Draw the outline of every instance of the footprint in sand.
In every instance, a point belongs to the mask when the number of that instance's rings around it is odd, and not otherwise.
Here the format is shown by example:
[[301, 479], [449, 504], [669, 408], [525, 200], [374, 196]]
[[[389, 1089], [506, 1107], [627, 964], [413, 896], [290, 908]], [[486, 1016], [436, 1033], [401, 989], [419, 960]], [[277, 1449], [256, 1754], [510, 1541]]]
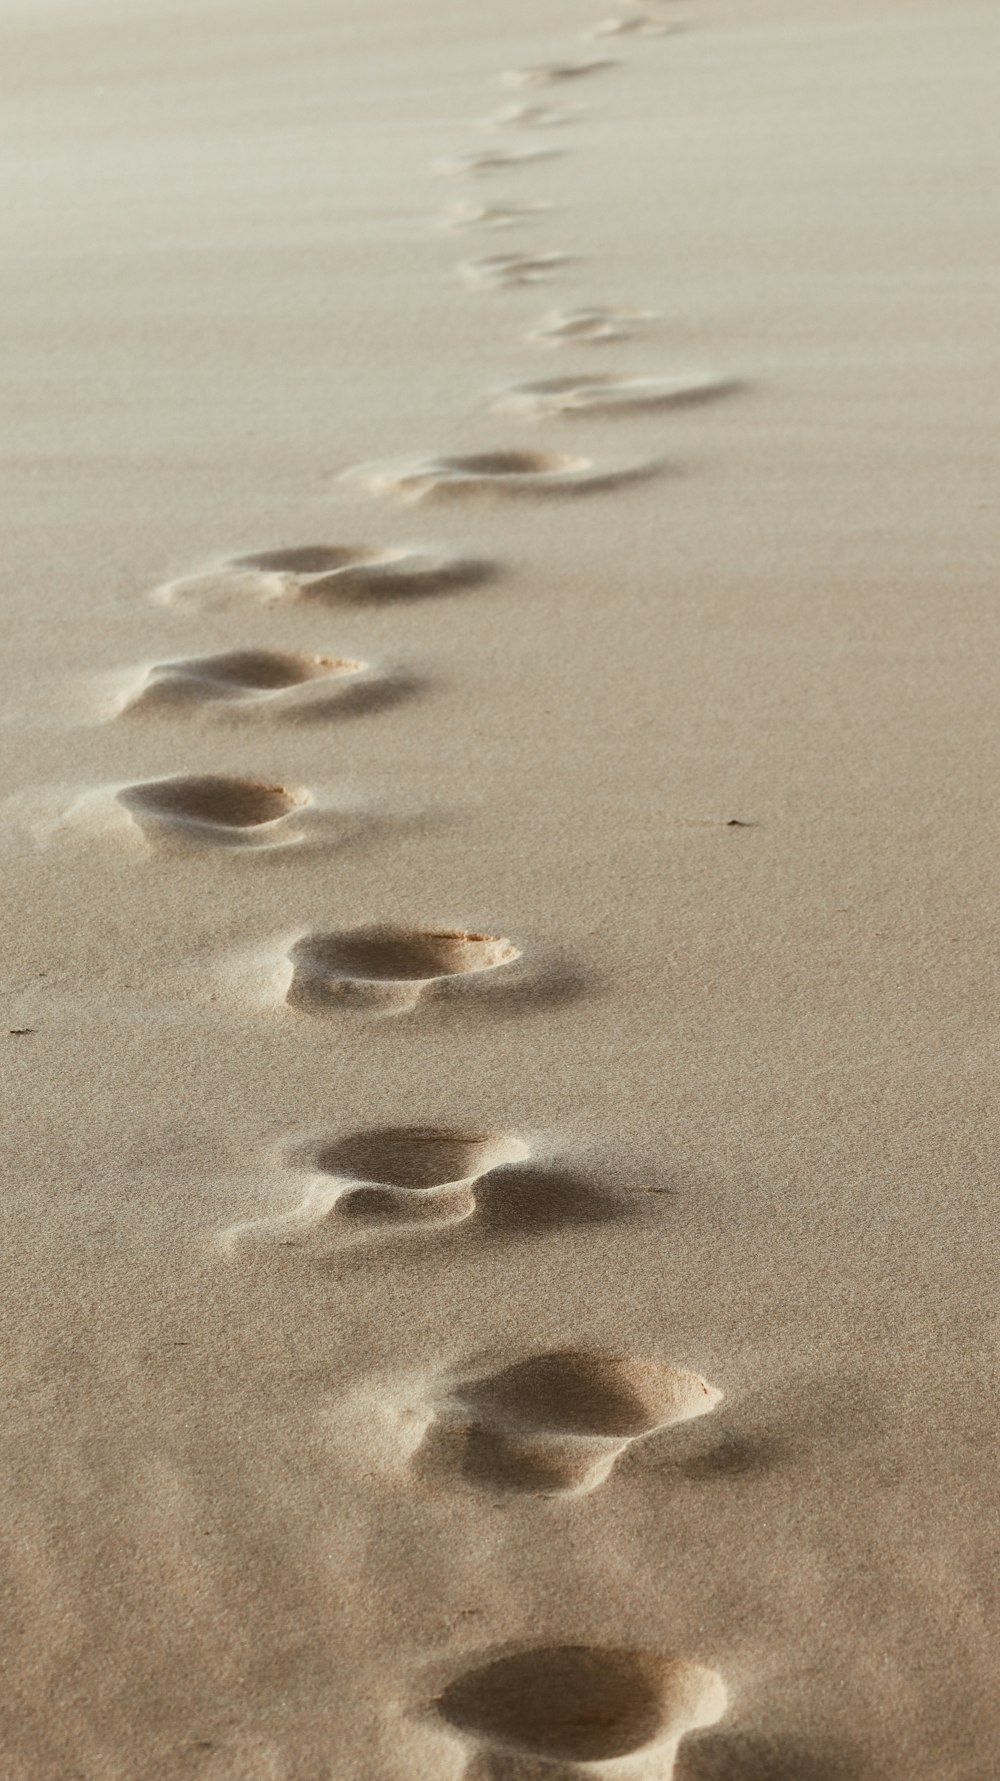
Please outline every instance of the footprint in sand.
[[679, 1743], [688, 1732], [717, 1723], [727, 1709], [727, 1691], [718, 1673], [699, 1664], [639, 1651], [583, 1646], [525, 1647], [492, 1659], [452, 1680], [433, 1700], [438, 1714], [455, 1731], [486, 1746], [486, 1765], [474, 1762], [466, 1772], [480, 1781], [565, 1781], [585, 1768], [588, 1774], [640, 1781], [668, 1781]]
[[483, 120], [484, 126], [491, 129], [528, 128], [548, 128], [559, 127], [577, 121], [585, 108], [578, 106], [561, 108], [518, 102], [501, 108]]
[[551, 206], [541, 202], [521, 205], [462, 202], [448, 208], [441, 220], [443, 226], [452, 229], [488, 228], [493, 229], [503, 229], [515, 226], [526, 218], [549, 210]]
[[567, 496], [605, 491], [649, 478], [661, 468], [655, 463], [599, 469], [589, 457], [517, 450], [420, 461], [411, 464], [358, 466], [344, 474], [347, 479], [361, 481], [373, 494], [393, 496], [412, 503], [429, 498], [450, 498], [468, 495]]
[[395, 1015], [412, 1010], [423, 997], [452, 993], [474, 978], [520, 958], [520, 951], [508, 938], [480, 932], [380, 926], [340, 933], [318, 933], [305, 936], [291, 947], [292, 979], [285, 997], [290, 1006], [314, 1012], [358, 1009]]
[[417, 598], [473, 587], [493, 578], [495, 567], [482, 561], [411, 549], [317, 545], [265, 551], [227, 559], [218, 566], [166, 583], [153, 592], [157, 603], [202, 609], [238, 601], [262, 604], [297, 601], [314, 601], [328, 604], [376, 602]]
[[547, 147], [534, 147], [516, 150], [499, 148], [468, 153], [457, 157], [435, 161], [434, 170], [443, 177], [479, 176], [499, 172], [516, 171], [520, 166], [554, 158], [560, 154], [560, 150]]
[[457, 270], [464, 281], [478, 288], [506, 288], [543, 282], [549, 279], [562, 267], [570, 262], [572, 256], [556, 251], [533, 254], [499, 254], [461, 262]]
[[218, 775], [163, 778], [127, 787], [117, 793], [117, 800], [149, 836], [231, 847], [273, 847], [293, 844], [303, 838], [297, 820], [313, 801], [310, 792], [252, 779]]
[[597, 23], [584, 34], [587, 38], [597, 40], [623, 35], [634, 35], [644, 37], [659, 37], [676, 32], [680, 28], [675, 21], [668, 21], [643, 12], [624, 16], [610, 17]]
[[590, 412], [626, 413], [645, 408], [692, 406], [709, 402], [729, 394], [736, 386], [734, 382], [706, 374], [685, 376], [653, 377], [580, 376], [545, 379], [518, 384], [501, 391], [492, 405], [495, 410], [537, 417]]
[[144, 672], [139, 688], [128, 695], [120, 708], [121, 713], [144, 713], [220, 703], [254, 708], [279, 703], [283, 706], [306, 689], [330, 680], [349, 679], [363, 672], [366, 664], [350, 659], [294, 654], [262, 649], [235, 651], [156, 664]]
[[644, 324], [658, 320], [656, 312], [595, 307], [556, 311], [532, 334], [530, 338], [554, 345], [585, 343], [601, 343], [630, 337], [642, 330]]
[[529, 1154], [527, 1145], [514, 1135], [500, 1132], [473, 1132], [449, 1128], [400, 1127], [363, 1131], [309, 1146], [297, 1159], [309, 1175], [309, 1187], [299, 1207], [285, 1216], [238, 1226], [222, 1235], [223, 1246], [261, 1237], [286, 1247], [322, 1248], [324, 1239], [352, 1229], [365, 1233], [410, 1227], [435, 1229], [461, 1223], [476, 1211], [476, 1183], [489, 1172], [523, 1160]]
[[567, 1349], [519, 1362], [499, 1372], [453, 1384], [436, 1408], [417, 1458], [418, 1467], [427, 1475], [457, 1471], [469, 1481], [500, 1490], [580, 1495], [599, 1487], [635, 1440], [712, 1411], [723, 1394], [693, 1372], [620, 1355]]
[[590, 58], [574, 62], [540, 64], [506, 71], [499, 77], [502, 85], [509, 87], [555, 84], [589, 76], [619, 66], [617, 62], [608, 58]]

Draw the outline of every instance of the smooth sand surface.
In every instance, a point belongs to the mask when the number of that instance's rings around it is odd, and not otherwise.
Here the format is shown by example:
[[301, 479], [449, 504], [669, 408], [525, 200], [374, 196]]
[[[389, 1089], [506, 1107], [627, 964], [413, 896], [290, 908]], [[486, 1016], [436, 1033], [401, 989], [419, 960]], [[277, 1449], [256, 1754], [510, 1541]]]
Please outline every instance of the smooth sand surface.
[[14, 1781], [842, 1781], [987, 1781], [1000, 1763], [990, 1622], [997, 1446], [986, 1336], [995, 1299], [992, 815], [996, 788], [997, 8], [983, 0], [687, 0], [640, 9], [675, 31], [610, 30], [583, 0], [2, 0], [4, 597], [2, 846], [5, 1073], [2, 1776]]

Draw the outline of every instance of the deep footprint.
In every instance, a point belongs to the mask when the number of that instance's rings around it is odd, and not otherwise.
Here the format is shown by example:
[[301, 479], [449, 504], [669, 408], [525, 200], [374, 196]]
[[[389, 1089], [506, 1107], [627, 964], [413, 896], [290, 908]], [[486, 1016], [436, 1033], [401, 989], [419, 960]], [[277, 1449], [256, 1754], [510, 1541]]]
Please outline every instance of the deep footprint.
[[549, 415], [597, 412], [632, 412], [643, 408], [692, 406], [706, 403], [730, 393], [735, 387], [734, 383], [708, 374], [667, 377], [636, 377], [592, 376], [555, 378], [522, 383], [501, 391], [493, 405], [499, 411], [542, 417]]
[[469, 976], [491, 971], [520, 957], [519, 949], [505, 937], [462, 930], [434, 930], [379, 927], [342, 933], [312, 934], [295, 943], [290, 954], [294, 974], [286, 997], [289, 1005], [315, 1011], [352, 1007], [399, 1014], [414, 1008], [422, 996], [460, 983]]
[[271, 700], [321, 680], [352, 676], [364, 670], [364, 663], [341, 658], [311, 656], [264, 650], [243, 650], [158, 664], [149, 671], [142, 687], [122, 708], [130, 712], [221, 701], [252, 705]]
[[654, 474], [659, 467], [654, 464], [599, 470], [588, 457], [565, 454], [522, 451], [502, 451], [426, 461], [409, 465], [361, 466], [345, 474], [351, 480], [361, 480], [372, 493], [393, 496], [414, 503], [430, 497], [452, 497], [470, 494], [503, 495], [570, 495], [613, 489]]
[[297, 601], [315, 601], [328, 604], [377, 602], [424, 597], [478, 585], [494, 576], [493, 566], [482, 561], [401, 548], [306, 546], [262, 552], [231, 558], [215, 568], [162, 585], [153, 596], [159, 603], [207, 607], [240, 601], [261, 604]]
[[143, 827], [154, 831], [163, 828], [194, 840], [227, 845], [272, 845], [281, 841], [297, 839], [297, 835], [280, 833], [290, 819], [312, 802], [308, 792], [266, 782], [221, 775], [183, 777], [155, 780], [128, 787], [118, 793], [118, 800]]
[[592, 1765], [640, 1758], [644, 1752], [658, 1758], [655, 1769], [629, 1765], [629, 1773], [655, 1775], [661, 1781], [671, 1771], [661, 1765], [689, 1731], [716, 1723], [727, 1709], [726, 1689], [717, 1673], [699, 1664], [636, 1651], [585, 1646], [531, 1647], [492, 1660], [456, 1678], [435, 1700], [438, 1713], [453, 1729], [492, 1746], [550, 1762]]
[[315, 1153], [314, 1167], [350, 1185], [340, 1192], [333, 1206], [337, 1216], [359, 1222], [400, 1225], [415, 1223], [452, 1224], [471, 1216], [476, 1206], [474, 1183], [490, 1171], [525, 1159], [529, 1149], [520, 1139], [506, 1133], [472, 1133], [446, 1128], [403, 1127], [358, 1132], [324, 1146]]
[[696, 1373], [627, 1356], [570, 1350], [538, 1356], [495, 1373], [454, 1385], [428, 1431], [421, 1454], [422, 1468], [430, 1472], [457, 1469], [471, 1481], [506, 1490], [580, 1493], [598, 1487], [633, 1441], [712, 1411], [723, 1395]]

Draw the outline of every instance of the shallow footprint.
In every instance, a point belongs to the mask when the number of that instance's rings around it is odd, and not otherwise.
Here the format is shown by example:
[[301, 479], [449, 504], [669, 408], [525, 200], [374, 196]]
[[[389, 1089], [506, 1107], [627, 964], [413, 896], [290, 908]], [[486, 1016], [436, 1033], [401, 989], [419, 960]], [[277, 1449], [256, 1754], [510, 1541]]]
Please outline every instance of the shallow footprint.
[[654, 377], [577, 376], [532, 381], [512, 386], [500, 393], [492, 406], [498, 411], [541, 417], [560, 413], [627, 412], [649, 407], [690, 406], [708, 402], [730, 393], [736, 386], [732, 381], [705, 374], [688, 376]]
[[311, 934], [298, 941], [290, 951], [293, 973], [286, 999], [291, 1006], [316, 1011], [358, 1008], [393, 1014], [413, 1010], [422, 996], [458, 986], [471, 974], [489, 972], [520, 957], [520, 950], [505, 937], [463, 930], [442, 930], [381, 926], [341, 933]]
[[438, 1713], [454, 1730], [514, 1759], [489, 1765], [485, 1773], [499, 1781], [536, 1781], [545, 1773], [560, 1781], [564, 1765], [586, 1765], [588, 1771], [666, 1781], [680, 1740], [690, 1731], [717, 1723], [727, 1708], [727, 1694], [719, 1674], [699, 1664], [639, 1651], [582, 1646], [527, 1647], [492, 1659], [454, 1679], [433, 1701]]
[[501, 84], [508, 87], [553, 84], [584, 77], [613, 68], [620, 64], [610, 58], [591, 58], [574, 62], [540, 64], [507, 71], [500, 76]]
[[451, 229], [483, 228], [500, 229], [513, 227], [527, 217], [549, 210], [551, 206], [542, 202], [522, 205], [461, 202], [451, 207], [442, 218], [443, 225]]
[[657, 319], [656, 312], [646, 311], [632, 311], [600, 307], [556, 311], [532, 334], [531, 338], [553, 344], [598, 343], [630, 337], [640, 330], [643, 324]]
[[351, 677], [363, 671], [365, 664], [348, 659], [285, 653], [261, 649], [237, 651], [158, 664], [148, 670], [138, 691], [128, 698], [120, 710], [130, 713], [205, 704], [219, 701], [254, 706], [284, 698], [318, 682], [338, 677]]
[[635, 465], [600, 471], [590, 458], [566, 454], [519, 451], [503, 451], [397, 465], [363, 465], [344, 474], [351, 480], [360, 480], [374, 494], [395, 496], [409, 502], [474, 494], [525, 496], [549, 495], [562, 496], [609, 490], [656, 474], [658, 464]]
[[435, 170], [444, 177], [456, 177], [514, 171], [520, 166], [556, 157], [562, 151], [547, 147], [535, 147], [516, 150], [496, 149], [472, 152], [456, 157], [435, 162]]
[[557, 251], [534, 254], [499, 254], [462, 262], [458, 269], [460, 275], [467, 283], [484, 288], [503, 288], [543, 282], [548, 279], [561, 267], [568, 263], [572, 257]]
[[676, 32], [679, 28], [676, 22], [667, 21], [646, 13], [638, 13], [625, 16], [615, 16], [601, 21], [584, 34], [591, 39], [600, 39], [621, 35], [635, 35], [647, 37], [658, 37]]
[[291, 820], [312, 802], [309, 792], [271, 783], [232, 776], [214, 775], [158, 779], [124, 788], [116, 795], [120, 804], [151, 835], [164, 830], [187, 840], [227, 846], [284, 846], [302, 838]]
[[634, 1440], [712, 1411], [723, 1395], [694, 1372], [624, 1356], [590, 1351], [567, 1350], [538, 1356], [490, 1375], [458, 1383], [438, 1407], [420, 1451], [420, 1468], [430, 1473], [456, 1469], [471, 1481], [504, 1490], [582, 1494], [600, 1485]]
[[515, 103], [502, 108], [485, 119], [484, 126], [494, 129], [523, 128], [547, 128], [558, 127], [578, 120], [585, 108], [578, 106], [560, 108], [528, 103]]
[[493, 576], [493, 567], [485, 562], [412, 549], [316, 545], [266, 551], [230, 558], [214, 568], [161, 585], [152, 596], [160, 604], [187, 605], [200, 609], [239, 600], [267, 604], [290, 601], [314, 601], [331, 604], [417, 598], [478, 585]]

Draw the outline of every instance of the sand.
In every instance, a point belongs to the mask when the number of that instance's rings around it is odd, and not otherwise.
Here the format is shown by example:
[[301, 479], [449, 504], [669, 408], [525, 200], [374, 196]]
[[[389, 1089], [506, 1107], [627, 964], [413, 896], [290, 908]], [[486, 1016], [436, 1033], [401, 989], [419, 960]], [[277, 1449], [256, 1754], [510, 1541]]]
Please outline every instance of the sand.
[[5, 1137], [2, 1775], [18, 1781], [928, 1781], [987, 1781], [998, 1765], [995, 1669], [988, 1633], [996, 1458], [987, 1340], [994, 1301], [992, 811], [995, 783], [996, 9], [982, 0], [699, 0], [620, 7], [621, 31], [577, 0], [377, 0], [2, 0], [5, 545], [2, 661]]

